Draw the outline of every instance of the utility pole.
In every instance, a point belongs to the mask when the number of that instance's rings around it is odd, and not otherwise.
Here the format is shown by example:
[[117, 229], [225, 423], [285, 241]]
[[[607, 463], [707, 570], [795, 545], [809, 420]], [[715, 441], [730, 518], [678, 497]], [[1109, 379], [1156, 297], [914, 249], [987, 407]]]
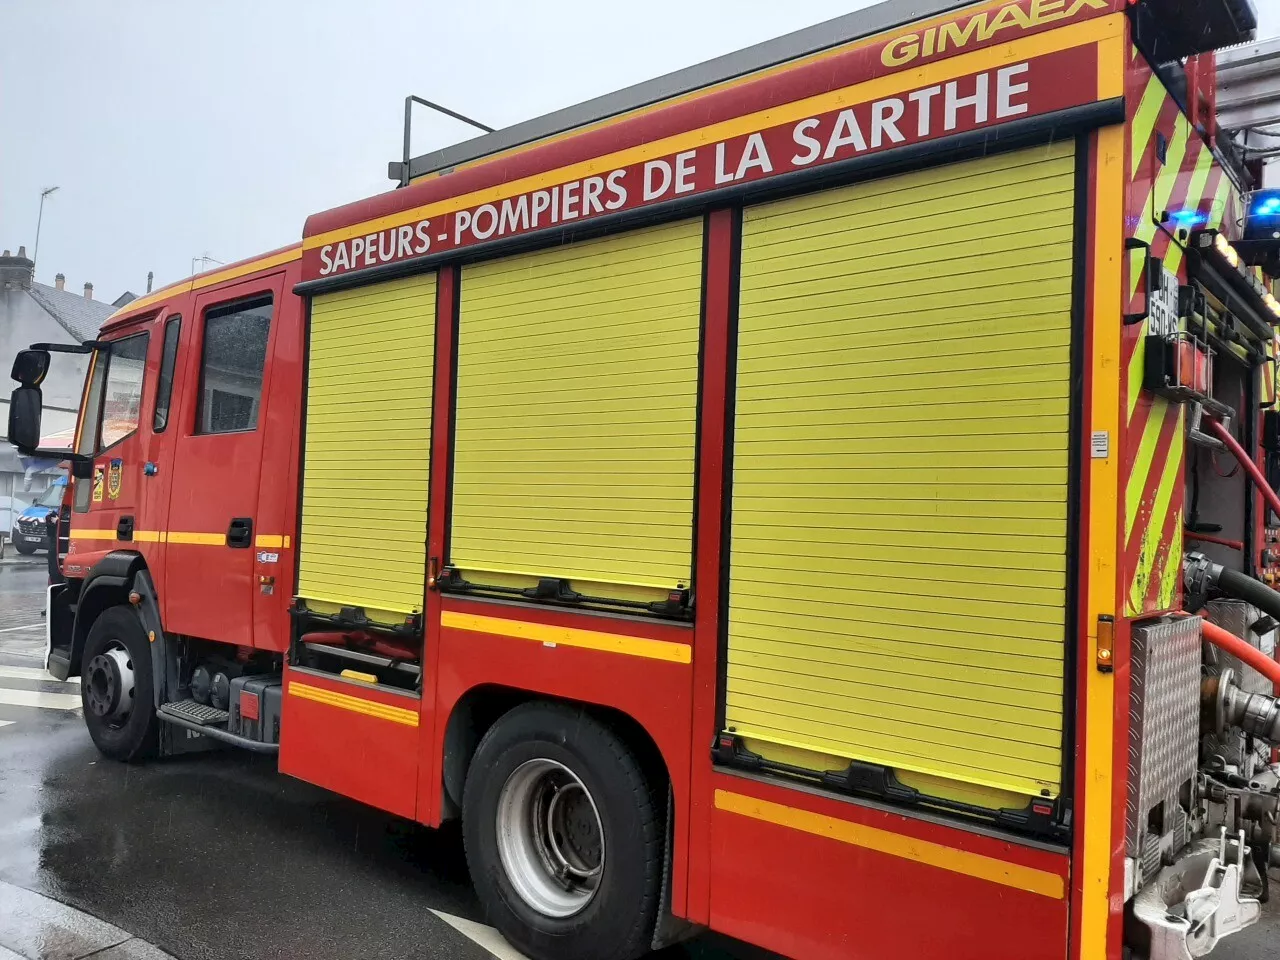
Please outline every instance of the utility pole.
[[36, 234], [32, 258], [33, 264], [33, 276], [35, 264], [38, 260], [38, 252], [44, 202], [47, 197], [59, 189], [57, 185], [41, 189], [39, 211]]

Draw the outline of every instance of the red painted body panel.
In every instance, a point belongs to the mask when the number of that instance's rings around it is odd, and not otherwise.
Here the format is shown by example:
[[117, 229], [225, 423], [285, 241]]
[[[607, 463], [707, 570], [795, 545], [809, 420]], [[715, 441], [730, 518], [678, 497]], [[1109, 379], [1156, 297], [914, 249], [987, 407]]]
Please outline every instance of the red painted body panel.
[[[919, 30], [924, 24], [909, 24], [876, 37], [856, 42], [833, 55], [817, 57], [779, 73], [767, 71], [760, 76], [726, 84], [701, 94], [588, 129], [573, 136], [485, 159], [439, 178], [421, 180], [405, 189], [392, 191], [316, 214], [307, 219], [303, 237], [309, 237], [447, 198], [507, 182], [728, 119], [841, 88], [876, 77], [910, 69], [952, 55], [952, 51], [918, 56], [897, 64], [885, 63], [884, 50], [894, 38]], [[1085, 3], [1063, 3], [1057, 16], [1030, 27], [994, 32], [983, 38], [971, 33], [964, 53], [1064, 25], [1064, 14], [1074, 11], [1069, 22], [1079, 22], [1123, 9], [1124, 0], [1091, 0]], [[1025, 21], [1032, 6], [1043, 9], [1050, 6], [1042, 0], [1023, 0], [1018, 5]], [[966, 16], [940, 18], [967, 20]]]
[[[687, 834], [680, 811], [689, 809], [691, 702], [691, 665], [564, 646], [551, 646], [535, 641], [441, 627], [436, 683], [436, 708], [441, 718], [448, 718], [459, 700], [471, 689], [493, 685], [612, 708], [632, 717], [650, 735], [661, 754], [670, 775], [677, 813], [675, 860], [682, 865], [687, 857]], [[445, 598], [440, 606], [443, 611], [608, 632], [685, 644], [691, 642], [691, 628], [622, 618], [529, 609], [508, 603]], [[442, 755], [445, 723], [436, 723], [432, 752], [438, 757]], [[441, 779], [438, 771], [426, 779], [429, 791], [439, 794]]]
[[445, 555], [452, 449], [450, 427], [454, 394], [454, 354], [456, 342], [455, 321], [460, 270], [453, 266], [445, 266], [438, 270], [434, 384], [432, 438], [428, 533], [428, 587], [424, 604], [423, 705], [424, 738], [418, 801], [418, 816], [421, 821], [432, 826], [438, 825], [443, 817], [443, 738], [450, 711], [440, 709], [438, 694], [441, 643], [440, 616], [442, 598], [430, 580], [436, 576]]
[[[591, 170], [608, 200], [580, 210], [577, 205], [578, 180], [569, 172], [552, 179], [562, 184], [564, 203], [551, 198], [553, 212], [546, 221], [515, 215], [509, 201], [517, 194], [528, 204], [551, 193], [530, 186], [493, 201], [439, 211], [412, 224], [389, 224], [348, 240], [337, 239], [303, 251], [303, 279], [310, 280], [356, 273], [367, 268], [441, 254], [484, 242], [555, 229], [560, 215], [579, 224], [621, 212], [651, 207], [724, 189], [727, 183], [743, 185], [861, 157], [1092, 103], [1097, 100], [1097, 45], [1086, 44], [967, 74], [947, 85], [982, 104], [961, 112], [946, 109], [934, 86], [923, 80], [898, 92], [917, 107], [889, 137], [878, 134], [872, 120], [887, 102], [902, 111], [904, 97], [878, 98], [871, 92], [841, 95], [822, 108], [811, 106], [809, 120], [757, 118], [755, 128], [719, 138], [703, 132], [704, 143], [672, 145], [658, 158], [613, 159]], [[672, 190], [673, 178], [650, 174], [652, 169], [672, 170], [687, 164], [687, 183]], [[453, 197], [462, 191], [455, 179], [469, 176], [465, 170], [427, 185], [443, 183]], [[873, 131], [869, 139], [842, 134], [847, 125]], [[423, 238], [413, 245], [406, 239], [411, 232]], [[499, 199], [510, 215], [504, 218], [496, 204]], [[1017, 86], [1018, 96], [997, 93]], [[797, 141], [798, 130], [810, 138]]]
[[[254, 549], [228, 546], [224, 540], [233, 518], [254, 518], [254, 533], [260, 532], [257, 517], [259, 479], [264, 471], [266, 404], [261, 406], [255, 430], [233, 433], [197, 434], [201, 348], [206, 312], [220, 304], [268, 293], [274, 300], [268, 351], [270, 357], [282, 327], [283, 271], [270, 276], [197, 293], [191, 307], [194, 347], [186, 356], [186, 378], [193, 388], [186, 390], [174, 412], [173, 424], [178, 436], [172, 471], [173, 483], [168, 519], [168, 582], [162, 605], [166, 627], [177, 632], [244, 646], [253, 646], [254, 594]], [[274, 364], [266, 364], [262, 394], [267, 397]], [[182, 542], [190, 535], [212, 538], [215, 542]]]
[[290, 692], [294, 682], [392, 707], [419, 711], [420, 700], [415, 696], [388, 693], [367, 685], [334, 679], [312, 673], [286, 669], [281, 724], [279, 771], [409, 819], [416, 815], [418, 768], [420, 753], [420, 725], [409, 725], [307, 699]]
[[725, 490], [726, 442], [728, 423], [730, 329], [736, 296], [734, 275], [739, 235], [737, 216], [732, 210], [709, 213], [706, 225], [706, 249], [702, 379], [696, 545], [699, 612], [695, 624], [693, 668], [693, 712], [691, 790], [688, 818], [690, 834], [687, 918], [698, 923], [710, 923], [712, 772], [709, 749], [718, 730], [718, 669], [722, 583], [720, 577]]
[[[717, 809], [712, 817], [711, 927], [790, 956], [816, 960], [884, 960], [893, 956], [915, 960], [1061, 960], [1066, 954], [1067, 900], [1029, 892]], [[1067, 878], [1069, 858], [859, 805], [739, 777], [716, 774], [714, 787], [1048, 871]]]

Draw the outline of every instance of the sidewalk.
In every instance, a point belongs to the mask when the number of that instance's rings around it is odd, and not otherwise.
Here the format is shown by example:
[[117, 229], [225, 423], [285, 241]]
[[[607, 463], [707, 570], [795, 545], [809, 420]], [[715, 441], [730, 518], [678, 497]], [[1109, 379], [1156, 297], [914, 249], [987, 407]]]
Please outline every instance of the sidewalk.
[[0, 880], [0, 960], [80, 960], [91, 957], [95, 960], [175, 960], [172, 956], [119, 928], [49, 898]]

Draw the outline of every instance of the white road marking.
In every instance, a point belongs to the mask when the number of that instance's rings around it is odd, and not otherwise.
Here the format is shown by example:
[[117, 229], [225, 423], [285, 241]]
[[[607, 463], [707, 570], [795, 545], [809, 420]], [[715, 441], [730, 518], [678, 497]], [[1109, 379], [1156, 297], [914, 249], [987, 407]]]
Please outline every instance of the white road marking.
[[35, 680], [50, 682], [80, 683], [80, 677], [69, 678], [64, 681], [60, 681], [42, 668], [0, 665], [0, 678]]
[[498, 960], [529, 960], [525, 956], [510, 945], [495, 928], [436, 910], [431, 912], [490, 953]]
[[78, 695], [9, 689], [0, 687], [0, 705], [4, 705], [64, 710], [81, 709], [81, 699]]
[[0, 728], [10, 725], [16, 722], [14, 721], [0, 720]]
[[22, 630], [28, 630], [38, 628], [43, 630], [44, 626], [43, 621], [31, 624], [4, 628], [0, 628], [0, 633], [11, 632]]

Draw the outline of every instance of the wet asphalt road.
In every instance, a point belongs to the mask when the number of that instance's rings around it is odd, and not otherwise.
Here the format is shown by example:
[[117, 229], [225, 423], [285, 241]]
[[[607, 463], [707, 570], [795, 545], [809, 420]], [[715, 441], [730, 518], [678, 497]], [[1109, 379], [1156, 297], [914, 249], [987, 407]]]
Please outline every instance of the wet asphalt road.
[[[5, 678], [2, 668], [39, 667], [44, 645], [40, 615], [45, 578], [42, 565], [0, 565], [0, 685], [0, 735], [0, 879], [78, 907], [186, 960], [245, 958], [488, 960], [490, 953], [431, 913], [433, 909], [471, 920], [483, 919], [469, 882], [459, 830], [430, 831], [275, 773], [273, 759], [234, 751], [127, 766], [103, 759], [91, 744], [77, 710], [4, 705], [6, 692], [16, 689], [64, 695], [79, 685]], [[760, 952], [713, 937], [661, 953], [663, 960], [761, 958]]]
[[[109, 922], [186, 960], [245, 958], [490, 960], [491, 954], [431, 912], [439, 911], [469, 920], [483, 920], [470, 883], [457, 826], [433, 832], [275, 773], [273, 759], [233, 751], [127, 766], [103, 759], [93, 748], [77, 710], [16, 706], [6, 702], [14, 690], [63, 696], [78, 692], [78, 685], [4, 677], [4, 668], [39, 668], [43, 650], [43, 565], [0, 565], [0, 880], [55, 898]], [[1280, 960], [1280, 902], [1264, 907], [1264, 921], [1220, 945], [1212, 960]], [[746, 946], [706, 936], [658, 955], [663, 960], [760, 960], [767, 955]]]

